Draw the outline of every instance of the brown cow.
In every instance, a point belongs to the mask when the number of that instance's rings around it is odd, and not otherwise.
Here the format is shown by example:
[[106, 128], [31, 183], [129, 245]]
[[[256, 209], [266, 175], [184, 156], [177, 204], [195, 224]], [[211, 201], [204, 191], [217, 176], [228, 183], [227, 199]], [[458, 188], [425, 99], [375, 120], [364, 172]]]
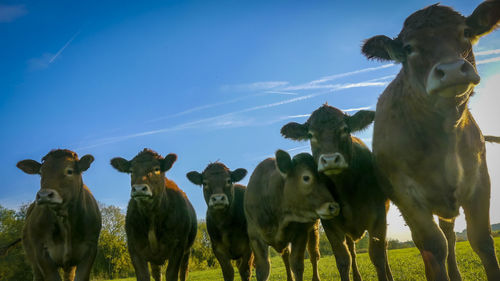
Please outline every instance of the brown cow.
[[[379, 98], [376, 111], [373, 141], [373, 151], [376, 163], [381, 175], [381, 180], [385, 180], [390, 198], [399, 208], [412, 232], [412, 237], [424, 260], [427, 280], [461, 280], [455, 258], [455, 244], [454, 221], [459, 212], [459, 207], [463, 208], [467, 222], [467, 233], [472, 248], [479, 256], [484, 266], [488, 280], [500, 280], [500, 271], [491, 234], [489, 215], [490, 193], [490, 182], [486, 163], [484, 138], [468, 107], [468, 102], [473, 93], [474, 86], [479, 83], [480, 78], [476, 70], [472, 44], [497, 26], [500, 20], [500, 0], [482, 2], [469, 17], [465, 17], [449, 7], [433, 5], [414, 13], [407, 18], [398, 37], [391, 39], [385, 36], [376, 36], [367, 40], [362, 48], [363, 53], [370, 59], [389, 60], [402, 63], [401, 71]], [[439, 217], [439, 226], [433, 221], [433, 213]]]
[[[389, 205], [389, 201], [379, 186], [374, 172], [371, 152], [360, 139], [350, 135], [351, 132], [362, 130], [372, 123], [375, 115], [373, 111], [360, 111], [351, 117], [334, 107], [324, 105], [313, 112], [305, 124], [300, 124], [292, 122], [284, 126], [280, 131], [284, 137], [296, 140], [310, 140], [312, 154], [318, 166], [318, 172], [326, 174], [334, 183], [336, 198], [341, 206], [339, 215], [331, 220], [322, 220], [323, 227], [331, 244], [342, 280], [349, 280], [350, 265], [352, 258], [353, 274], [354, 280], [361, 280], [355, 257], [355, 253], [353, 240], [361, 239], [367, 229], [370, 236], [369, 249], [370, 258], [376, 269], [379, 280], [393, 280], [388, 263], [386, 249], [386, 215]], [[352, 257], [349, 257], [349, 250], [346, 244], [346, 237]]]
[[164, 158], [153, 150], [145, 149], [129, 161], [120, 157], [111, 159], [111, 165], [120, 172], [131, 174], [131, 197], [127, 210], [125, 227], [127, 236], [128, 248], [138, 281], [150, 281], [148, 261], [151, 267], [151, 273], [156, 281], [161, 281], [161, 273], [160, 268], [168, 259], [168, 265], [166, 271], [166, 280], [170, 281], [179, 279], [183, 281], [187, 279], [190, 250], [195, 238], [197, 229], [196, 214], [191, 204], [183, 191], [172, 181], [165, 177], [165, 172], [169, 170], [178, 157], [174, 154], [169, 154]]
[[33, 269], [34, 280], [61, 280], [59, 273], [59, 267], [64, 270], [64, 280], [73, 280], [76, 274], [76, 280], [89, 280], [91, 270], [97, 251], [97, 246], [101, 225], [101, 216], [96, 201], [87, 187], [83, 183], [81, 174], [89, 168], [94, 159], [92, 155], [86, 155], [79, 159], [76, 153], [71, 151], [58, 149], [50, 152], [42, 158], [42, 163], [32, 160], [24, 160], [17, 163], [17, 167], [27, 174], [41, 174], [41, 187], [36, 196], [35, 202], [30, 205], [27, 212], [22, 241], [27, 258]]
[[[337, 215], [339, 211], [339, 206], [334, 200], [325, 183], [328, 179], [318, 174], [315, 162], [310, 154], [302, 153], [295, 156], [292, 160], [289, 154], [282, 150], [277, 150], [275, 159], [269, 158], [261, 162], [254, 171], [250, 179], [244, 199], [244, 208], [248, 226], [248, 233], [250, 240], [250, 244], [255, 256], [257, 280], [268, 280], [270, 268], [268, 256], [268, 245], [283, 253], [285, 265], [289, 264], [296, 280], [303, 280], [304, 255], [309, 233], [316, 224], [319, 218], [330, 219]], [[288, 280], [293, 280], [292, 276], [288, 274]], [[291, 243], [291, 250], [288, 249]]]
[[246, 187], [235, 183], [243, 179], [248, 172], [244, 169], [240, 168], [233, 171], [229, 170], [223, 163], [217, 162], [208, 165], [202, 173], [196, 171], [192, 171], [187, 174], [187, 178], [194, 184], [203, 186], [203, 194], [208, 207], [206, 215], [206, 220], [207, 228], [210, 238], [213, 251], [222, 269], [224, 280], [234, 280], [234, 271], [230, 260], [237, 260], [237, 263], [241, 280], [250, 280], [251, 274], [251, 266], [253, 262], [253, 255], [249, 243], [246, 220], [243, 208], [243, 200]]

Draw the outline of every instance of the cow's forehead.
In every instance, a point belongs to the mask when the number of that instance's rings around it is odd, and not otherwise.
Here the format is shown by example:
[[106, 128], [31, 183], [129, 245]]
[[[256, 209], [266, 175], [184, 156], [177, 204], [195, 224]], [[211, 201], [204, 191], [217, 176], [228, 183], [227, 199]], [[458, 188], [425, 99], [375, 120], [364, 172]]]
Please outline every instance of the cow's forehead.
[[208, 165], [203, 172], [203, 175], [206, 176], [216, 176], [225, 175], [229, 174], [229, 170], [224, 164], [219, 162], [215, 162]]
[[163, 158], [157, 153], [151, 150], [147, 149], [146, 149], [142, 151], [131, 160], [132, 167], [133, 166], [158, 165]]
[[428, 30], [437, 29], [444, 30], [447, 28], [456, 28], [465, 23], [465, 17], [455, 11], [450, 7], [437, 5], [433, 5], [413, 13], [404, 22], [403, 28], [398, 36], [398, 38], [404, 41], [409, 40], [418, 30]]
[[52, 157], [44, 157], [44, 162], [43, 160], [42, 168], [46, 169], [55, 168], [62, 166], [64, 166], [73, 165], [76, 161], [77, 160], [73, 157], [69, 156], [58, 157], [54, 157], [50, 156]]
[[340, 110], [336, 108], [327, 105], [323, 105], [323, 106], [314, 111], [309, 118], [307, 122], [310, 128], [311, 129], [316, 130], [328, 127], [333, 128], [337, 127], [344, 123], [345, 114]]

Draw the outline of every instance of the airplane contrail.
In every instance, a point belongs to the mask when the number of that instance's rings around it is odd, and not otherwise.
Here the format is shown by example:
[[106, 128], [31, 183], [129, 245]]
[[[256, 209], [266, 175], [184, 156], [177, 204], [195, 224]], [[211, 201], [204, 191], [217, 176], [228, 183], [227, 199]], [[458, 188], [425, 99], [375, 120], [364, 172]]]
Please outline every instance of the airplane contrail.
[[79, 31], [75, 33], [63, 46], [49, 61], [49, 64], [53, 62], [69, 45], [76, 37], [80, 32], [81, 31]]

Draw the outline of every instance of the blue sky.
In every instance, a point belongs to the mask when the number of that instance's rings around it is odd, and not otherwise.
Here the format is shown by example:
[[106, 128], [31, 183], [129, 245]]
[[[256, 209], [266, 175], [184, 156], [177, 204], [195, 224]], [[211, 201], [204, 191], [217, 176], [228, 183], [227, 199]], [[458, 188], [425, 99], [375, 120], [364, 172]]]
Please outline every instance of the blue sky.
[[[435, 1], [313, 1], [186, 1], [150, 1], [146, 2], [102, 1], [69, 2], [65, 1], [1, 1], [0, 8], [0, 122], [2, 133], [0, 140], [0, 176], [5, 182], [0, 191], [0, 204], [12, 209], [31, 201], [39, 187], [39, 177], [25, 174], [15, 167], [17, 161], [29, 158], [39, 160], [52, 148], [69, 148], [81, 156], [90, 153], [97, 159], [84, 175], [84, 180], [98, 200], [125, 208], [129, 197], [129, 177], [114, 170], [108, 163], [111, 158], [118, 156], [130, 159], [146, 146], [164, 155], [172, 152], [178, 154], [178, 160], [167, 174], [185, 191], [195, 207], [199, 218], [204, 218], [206, 209], [201, 190], [186, 180], [185, 174], [192, 170], [202, 171], [208, 163], [219, 160], [232, 169], [245, 168], [251, 173], [256, 165], [279, 148], [289, 150], [292, 155], [309, 149], [309, 144], [286, 140], [279, 135], [280, 127], [290, 121], [304, 122], [309, 114], [325, 102], [352, 113], [361, 108], [374, 108], [379, 94], [399, 70], [399, 65], [368, 61], [359, 53], [362, 40], [381, 33], [392, 37], [398, 35], [405, 17]], [[484, 133], [500, 135], [498, 110], [494, 108], [500, 75], [500, 32], [496, 31], [482, 39], [475, 47], [482, 83], [470, 105]], [[500, 190], [500, 145], [487, 145], [492, 185], [492, 222], [500, 222]], [[389, 234], [399, 239], [409, 239], [409, 233], [394, 206], [389, 216]], [[482, 1], [441, 1], [467, 16]], [[371, 145], [371, 128], [359, 135]], [[457, 231], [465, 227], [463, 218], [457, 222]], [[247, 183], [249, 175], [242, 182]]]

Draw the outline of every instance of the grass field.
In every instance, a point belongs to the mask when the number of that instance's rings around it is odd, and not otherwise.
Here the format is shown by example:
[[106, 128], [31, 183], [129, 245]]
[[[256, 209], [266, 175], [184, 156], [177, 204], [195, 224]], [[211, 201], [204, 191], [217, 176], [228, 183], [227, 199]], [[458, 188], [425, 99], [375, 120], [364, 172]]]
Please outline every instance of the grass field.
[[[425, 280], [423, 264], [419, 251], [415, 248], [409, 248], [405, 249], [391, 250], [388, 252], [391, 269], [393, 274], [394, 280]], [[468, 242], [459, 242], [456, 247], [457, 253], [457, 260], [463, 280], [487, 280], [483, 268], [479, 259], [471, 249]], [[322, 280], [340, 280], [333, 256], [321, 257], [319, 264], [320, 272], [320, 276]], [[365, 280], [377, 280], [376, 273], [374, 268], [370, 261], [367, 253], [362, 253], [357, 256], [358, 264], [362, 278]], [[190, 272], [188, 280], [193, 281], [223, 280], [221, 269], [212, 269], [210, 270], [196, 271]], [[283, 263], [280, 257], [275, 257], [271, 259], [271, 271], [270, 280], [286, 280], [286, 275]], [[304, 280], [311, 280], [312, 273], [310, 264], [308, 260], [305, 261], [305, 269]], [[495, 244], [497, 257], [500, 257], [500, 237], [495, 237]], [[235, 280], [241, 280], [235, 268]], [[116, 279], [122, 281], [132, 281], [136, 278], [129, 278], [127, 279]], [[255, 280], [254, 275], [252, 280]]]

